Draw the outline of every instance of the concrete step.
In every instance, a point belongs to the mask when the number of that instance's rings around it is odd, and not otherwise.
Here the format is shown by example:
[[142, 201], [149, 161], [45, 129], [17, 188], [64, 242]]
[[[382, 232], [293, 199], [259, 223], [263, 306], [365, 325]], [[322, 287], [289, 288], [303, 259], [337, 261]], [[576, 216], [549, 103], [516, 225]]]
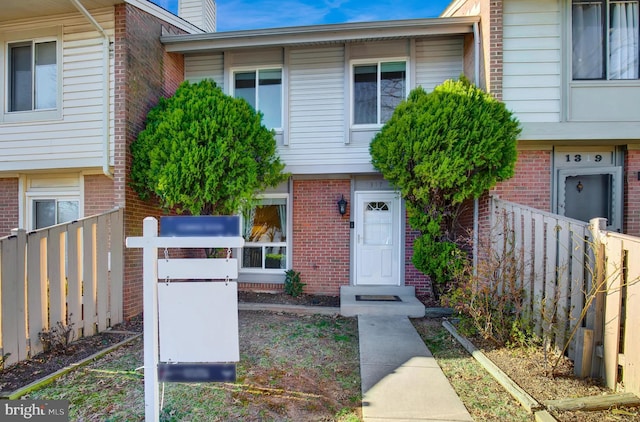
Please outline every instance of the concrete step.
[[[415, 288], [412, 286], [341, 286], [340, 295], [340, 314], [344, 316], [371, 315], [389, 316], [391, 315], [406, 316], [414, 318], [424, 317], [425, 313], [425, 307], [415, 296]], [[400, 299], [397, 301], [390, 301], [380, 300], [386, 296], [396, 296]], [[360, 296], [360, 301], [356, 296]]]

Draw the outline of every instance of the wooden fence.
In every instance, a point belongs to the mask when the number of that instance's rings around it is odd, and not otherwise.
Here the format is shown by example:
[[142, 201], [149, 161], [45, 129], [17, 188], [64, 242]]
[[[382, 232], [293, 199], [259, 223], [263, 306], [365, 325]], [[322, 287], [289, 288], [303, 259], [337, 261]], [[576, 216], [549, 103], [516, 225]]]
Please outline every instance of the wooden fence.
[[123, 242], [123, 209], [116, 209], [103, 214], [30, 232], [20, 229], [12, 231], [12, 235], [0, 239], [0, 352], [7, 366], [42, 352], [43, 348], [39, 333], [61, 327], [72, 331], [75, 338], [92, 335], [122, 321]]
[[605, 219], [596, 219], [586, 223], [494, 198], [491, 205], [491, 249], [494, 254], [512, 254], [522, 263], [518, 268], [518, 285], [525, 291], [522, 315], [532, 320], [535, 333], [547, 340], [548, 344], [566, 353], [574, 362], [577, 375], [603, 378], [609, 388], [640, 394], [640, 282], [640, 238], [604, 231]]

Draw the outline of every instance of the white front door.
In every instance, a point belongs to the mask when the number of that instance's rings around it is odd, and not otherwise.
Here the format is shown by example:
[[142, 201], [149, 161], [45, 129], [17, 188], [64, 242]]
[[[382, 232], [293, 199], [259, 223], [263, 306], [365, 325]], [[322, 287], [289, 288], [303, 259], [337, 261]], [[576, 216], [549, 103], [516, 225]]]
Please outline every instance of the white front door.
[[354, 197], [356, 206], [355, 225], [356, 236], [355, 257], [355, 285], [400, 285], [400, 253], [401, 249], [400, 222], [400, 203], [399, 194], [392, 192], [356, 192]]

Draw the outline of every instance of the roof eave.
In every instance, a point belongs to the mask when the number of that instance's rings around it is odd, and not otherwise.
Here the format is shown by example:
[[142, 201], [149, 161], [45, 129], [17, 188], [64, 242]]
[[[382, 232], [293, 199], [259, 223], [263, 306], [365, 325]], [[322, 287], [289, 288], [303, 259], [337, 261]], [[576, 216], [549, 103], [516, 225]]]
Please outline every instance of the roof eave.
[[222, 51], [231, 49], [268, 47], [361, 41], [447, 35], [461, 35], [473, 32], [473, 24], [479, 22], [479, 17], [438, 18], [371, 22], [290, 27], [254, 30], [235, 31], [187, 35], [170, 35], [162, 36], [161, 40], [169, 52], [187, 53], [211, 51]]

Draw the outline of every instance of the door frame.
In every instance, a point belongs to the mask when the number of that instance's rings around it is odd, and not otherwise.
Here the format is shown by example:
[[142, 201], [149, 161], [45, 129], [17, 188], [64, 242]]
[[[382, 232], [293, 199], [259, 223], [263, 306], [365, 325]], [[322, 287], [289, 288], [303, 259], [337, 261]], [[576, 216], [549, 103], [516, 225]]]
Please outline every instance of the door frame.
[[622, 229], [623, 189], [622, 167], [610, 166], [607, 167], [592, 167], [568, 169], [559, 169], [557, 173], [557, 190], [556, 213], [564, 216], [565, 186], [565, 180], [569, 177], [573, 177], [591, 175], [610, 175], [612, 179], [611, 203], [609, 204], [611, 211], [612, 221], [607, 221], [607, 230], [621, 232]]
[[363, 224], [361, 200], [366, 196], [380, 197], [382, 201], [392, 200], [397, 208], [397, 216], [392, 223], [395, 230], [395, 237], [397, 245], [394, 253], [396, 257], [396, 265], [394, 277], [397, 279], [397, 283], [391, 284], [380, 284], [375, 286], [399, 286], [403, 285], [404, 264], [403, 258], [404, 246], [404, 209], [400, 194], [399, 192], [390, 190], [378, 191], [353, 191], [353, 220], [354, 224], [353, 241], [352, 268], [352, 285], [357, 286], [374, 286], [370, 284], [358, 284], [359, 275], [358, 270], [360, 246], [359, 236], [362, 236]]

